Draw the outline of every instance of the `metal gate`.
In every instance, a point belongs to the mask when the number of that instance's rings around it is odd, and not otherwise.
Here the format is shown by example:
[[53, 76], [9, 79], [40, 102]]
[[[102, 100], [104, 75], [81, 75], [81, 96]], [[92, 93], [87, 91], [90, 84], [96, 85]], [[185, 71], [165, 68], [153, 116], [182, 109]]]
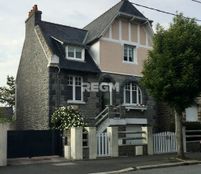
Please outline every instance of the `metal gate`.
[[97, 134], [97, 155], [100, 157], [104, 157], [109, 156], [109, 139], [107, 133], [99, 133], [101, 134]]
[[176, 136], [174, 132], [162, 132], [160, 133], [154, 134], [153, 136], [154, 152], [155, 154], [168, 153], [172, 153], [177, 151], [176, 144]]
[[62, 144], [62, 136], [60, 132], [59, 131], [49, 130], [27, 130], [25, 131], [8, 131], [8, 135], [7, 144], [8, 145], [7, 150], [7, 154], [8, 158], [31, 157], [40, 156], [63, 155], [62, 154], [62, 149], [63, 151]]

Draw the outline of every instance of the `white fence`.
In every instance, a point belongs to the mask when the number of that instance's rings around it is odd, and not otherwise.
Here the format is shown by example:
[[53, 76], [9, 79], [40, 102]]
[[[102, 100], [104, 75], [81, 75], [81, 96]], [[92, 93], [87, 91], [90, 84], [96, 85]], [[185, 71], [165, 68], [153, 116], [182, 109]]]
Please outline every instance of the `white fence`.
[[173, 132], [160, 132], [162, 133], [153, 134], [153, 138], [154, 152], [155, 154], [166, 153], [171, 153], [176, 152], [177, 148], [176, 150], [176, 134]]
[[108, 137], [107, 133], [100, 133], [102, 134], [97, 134], [97, 154], [100, 158], [101, 157], [109, 156], [109, 146]]

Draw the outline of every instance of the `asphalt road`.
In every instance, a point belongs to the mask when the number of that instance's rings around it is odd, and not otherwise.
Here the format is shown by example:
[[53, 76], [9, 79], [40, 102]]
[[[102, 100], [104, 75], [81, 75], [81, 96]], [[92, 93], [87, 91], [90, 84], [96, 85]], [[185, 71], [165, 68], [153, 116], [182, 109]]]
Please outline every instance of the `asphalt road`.
[[153, 169], [147, 170], [135, 171], [127, 173], [125, 174], [201, 174], [201, 165], [190, 165], [188, 166], [183, 166], [173, 167], [165, 168]]
[[[0, 167], [0, 174], [85, 174], [92, 173], [109, 171], [118, 170], [129, 167], [134, 166], [134, 164], [137, 164], [137, 160], [140, 159], [144, 159], [148, 160], [146, 164], [150, 164], [150, 160], [152, 160], [152, 157], [141, 157], [139, 158], [126, 158], [106, 159], [92, 160], [86, 161], [88, 160], [80, 161], [76, 161], [70, 162], [72, 161], [67, 161], [55, 163], [34, 164], [28, 165], [22, 165], [14, 166]], [[153, 162], [158, 164], [158, 161]]]
[[[145, 165], [153, 165], [165, 163], [169, 163], [169, 157], [171, 157], [172, 156], [164, 155], [162, 156], [158, 155], [156, 156], [142, 156], [133, 158], [133, 157], [129, 158], [129, 157], [122, 158], [104, 159], [93, 160], [73, 161], [61, 160], [60, 162], [46, 163], [41, 163], [45, 161], [43, 160], [39, 161], [34, 159], [34, 163], [36, 160], [37, 164], [32, 163], [28, 165], [13, 165], [5, 167], [0, 167], [0, 174], [56, 174], [85, 174], [103, 172], [118, 170], [123, 169], [130, 167], [140, 166]], [[192, 165], [190, 166], [184, 166], [180, 167], [168, 168], [149, 170], [137, 171], [131, 172], [128, 174], [147, 174], [145, 173], [152, 174], [167, 174], [175, 174], [201, 174], [201, 165]]]
[[84, 174], [100, 172], [111, 171], [123, 169], [125, 168], [143, 165], [157, 164], [161, 163], [165, 163], [169, 162], [168, 158], [173, 156], [175, 155], [158, 155], [156, 156], [150, 156], [128, 157], [116, 158], [100, 159], [94, 160], [72, 161], [74, 162], [68, 161], [63, 161], [51, 163], [41, 163], [45, 161], [38, 161], [39, 163], [40, 164], [20, 165], [17, 166], [13, 165], [6, 167], [0, 167], [0, 174], [42, 174], [40, 173], [49, 174]]

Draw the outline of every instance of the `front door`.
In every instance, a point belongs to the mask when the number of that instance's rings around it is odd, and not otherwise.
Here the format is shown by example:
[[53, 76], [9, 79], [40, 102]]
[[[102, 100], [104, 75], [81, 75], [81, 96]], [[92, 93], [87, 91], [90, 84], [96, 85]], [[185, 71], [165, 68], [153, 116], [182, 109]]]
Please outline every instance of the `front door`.
[[102, 90], [103, 88], [102, 93], [102, 109], [103, 109], [108, 105], [112, 105], [113, 104], [112, 101], [112, 92], [111, 85], [110, 85], [106, 83], [105, 82], [102, 86]]

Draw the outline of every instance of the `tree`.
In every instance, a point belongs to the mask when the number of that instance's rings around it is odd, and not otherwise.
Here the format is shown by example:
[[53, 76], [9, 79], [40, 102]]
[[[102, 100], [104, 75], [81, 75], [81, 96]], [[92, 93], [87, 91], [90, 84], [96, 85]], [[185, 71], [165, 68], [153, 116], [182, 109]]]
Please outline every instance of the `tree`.
[[175, 113], [175, 122], [177, 142], [177, 157], [184, 158], [183, 138], [182, 133], [182, 118], [186, 108], [191, 106], [195, 100], [196, 97], [198, 97], [201, 91], [201, 33], [201, 27], [192, 19], [185, 18], [182, 14], [180, 14], [173, 18], [173, 21], [168, 29], [164, 29], [159, 24], [156, 29], [156, 33], [153, 38], [153, 48], [150, 52], [149, 50], [148, 59], [145, 61], [143, 73], [142, 83], [148, 90], [153, 97], [160, 101], [166, 102], [170, 107], [174, 109]]
[[56, 110], [52, 115], [51, 120], [52, 127], [53, 129], [57, 129], [61, 131], [69, 130], [72, 127], [84, 127], [85, 125], [84, 120], [82, 116], [79, 112], [80, 111], [75, 110], [71, 107], [70, 106], [68, 107], [61, 107]]
[[2, 103], [12, 107], [16, 106], [15, 105], [15, 80], [13, 76], [7, 76], [7, 86], [3, 87], [0, 87], [0, 103]]

